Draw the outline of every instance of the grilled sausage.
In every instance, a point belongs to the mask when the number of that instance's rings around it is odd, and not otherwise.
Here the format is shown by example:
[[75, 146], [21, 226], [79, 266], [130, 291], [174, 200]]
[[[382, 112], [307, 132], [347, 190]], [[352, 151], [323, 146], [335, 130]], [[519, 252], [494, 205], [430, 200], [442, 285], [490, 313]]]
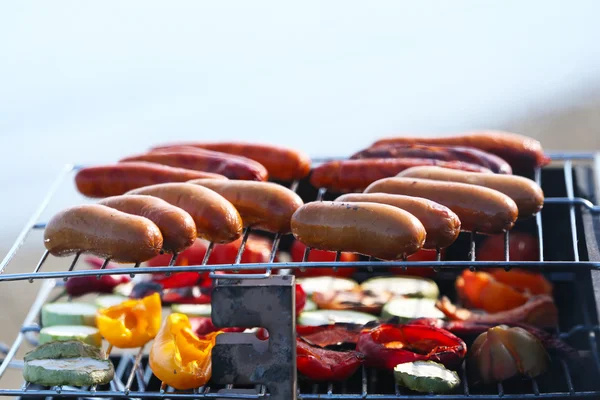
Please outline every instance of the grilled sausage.
[[168, 252], [173, 253], [178, 253], [190, 246], [195, 242], [197, 235], [195, 223], [190, 214], [180, 208], [176, 207], [157, 197], [137, 195], [128, 195], [124, 196], [116, 196], [107, 198], [97, 203], [129, 214], [141, 216], [147, 218], [156, 224], [162, 233], [163, 239], [163, 249]]
[[310, 158], [302, 152], [292, 149], [284, 147], [272, 145], [252, 143], [224, 142], [215, 142], [211, 143], [203, 142], [198, 143], [184, 143], [155, 147], [154, 149], [175, 150], [185, 147], [194, 147], [236, 155], [243, 156], [256, 161], [263, 165], [267, 170], [270, 178], [285, 181], [301, 179], [307, 176], [310, 172], [311, 162]]
[[397, 176], [401, 177], [420, 178], [442, 181], [466, 183], [494, 189], [505, 194], [514, 200], [518, 208], [519, 218], [525, 218], [533, 216], [542, 209], [544, 202], [544, 194], [541, 188], [533, 181], [523, 177], [458, 171], [437, 167], [413, 167], [402, 172]]
[[264, 181], [269, 177], [265, 167], [253, 160], [243, 157], [213, 151], [194, 148], [188, 148], [180, 151], [159, 150], [148, 153], [127, 157], [119, 161], [122, 162], [137, 161], [146, 161], [175, 167], [208, 172], [224, 175], [228, 178], [233, 179], [253, 180]]
[[411, 167], [422, 165], [435, 165], [468, 171], [485, 172], [492, 172], [485, 168], [477, 165], [455, 161], [449, 162], [430, 159], [417, 159], [406, 158], [402, 159], [373, 159], [332, 161], [324, 163], [313, 170], [310, 179], [310, 183], [317, 188], [326, 188], [335, 191], [341, 192], [362, 191], [370, 184], [380, 179], [397, 175], [400, 172]]
[[146, 261], [158, 255], [163, 245], [163, 238], [159, 229], [153, 222], [146, 218], [125, 213], [102, 205], [90, 204], [71, 207], [63, 210], [51, 218], [46, 227], [44, 234], [44, 243], [47, 250], [55, 256], [65, 256], [79, 252], [91, 253], [104, 258], [109, 258], [117, 262], [132, 263]]
[[412, 144], [392, 144], [388, 145], [380, 145], [363, 150], [353, 155], [351, 159], [378, 158], [416, 158], [435, 159], [443, 161], [459, 161], [482, 166], [496, 173], [507, 174], [512, 174], [512, 169], [506, 161], [496, 155], [480, 150], [474, 148], [455, 146], [439, 146]]
[[210, 189], [200, 186], [187, 183], [167, 183], [140, 188], [126, 193], [154, 196], [160, 198], [173, 205], [182, 209], [191, 215], [195, 223], [198, 237], [217, 243], [227, 243], [235, 240], [241, 236], [242, 230], [242, 220], [238, 212], [232, 204], [220, 195]]
[[415, 216], [424, 226], [426, 233], [426, 240], [423, 246], [424, 249], [435, 249], [448, 247], [456, 240], [460, 232], [461, 223], [457, 215], [448, 208], [433, 201], [424, 198], [383, 193], [358, 193], [356, 194], [346, 194], [339, 197], [334, 201], [339, 202], [370, 202], [374, 203], [387, 204], [404, 210]]
[[517, 218], [518, 210], [514, 201], [509, 197], [498, 191], [484, 187], [461, 183], [436, 181], [414, 178], [400, 178], [396, 177], [383, 179], [373, 183], [366, 189], [364, 193], [386, 193], [422, 197], [435, 201], [451, 209], [460, 218], [462, 230], [490, 234], [496, 234], [512, 228]]
[[231, 180], [226, 181], [205, 179], [201, 179], [188, 182], [206, 187], [216, 192], [232, 203], [241, 215], [244, 226], [275, 233], [286, 234], [290, 232], [290, 219], [294, 212], [303, 205], [302, 199], [294, 192], [278, 184], [266, 182], [243, 181]]
[[395, 144], [393, 145], [404, 144], [444, 145], [473, 147], [494, 154], [509, 162], [513, 167], [517, 166], [527, 168], [537, 167], [547, 165], [551, 160], [545, 155], [540, 142], [529, 137], [512, 133], [497, 131], [483, 131], [479, 132], [473, 132], [451, 137], [433, 138], [399, 137], [390, 138], [379, 140], [373, 146]]
[[324, 201], [309, 203], [299, 208], [292, 217], [291, 224], [292, 232], [297, 239], [309, 247], [322, 250], [351, 252], [363, 254], [387, 260], [394, 260], [413, 253], [420, 249], [425, 241], [426, 235], [425, 229], [419, 220], [411, 214], [396, 207], [383, 204], [356, 202], [358, 203], [328, 202]]
[[75, 181], [77, 188], [81, 194], [89, 197], [98, 198], [121, 195], [131, 190], [138, 188], [155, 184], [171, 182], [184, 182], [193, 179], [207, 178], [216, 179], [228, 179], [221, 175], [173, 167], [147, 162], [131, 162], [129, 163], [124, 163], [83, 168], [76, 174]]

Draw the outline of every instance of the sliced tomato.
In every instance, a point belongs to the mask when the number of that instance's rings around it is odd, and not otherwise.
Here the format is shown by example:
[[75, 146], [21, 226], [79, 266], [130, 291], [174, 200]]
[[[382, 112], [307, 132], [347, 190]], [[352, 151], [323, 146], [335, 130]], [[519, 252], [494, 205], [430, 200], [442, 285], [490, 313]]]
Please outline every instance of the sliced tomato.
[[[357, 268], [339, 268], [335, 271], [331, 268], [308, 268], [302, 272], [298, 269], [294, 270], [294, 275], [298, 277], [330, 276], [345, 277], [350, 277], [356, 272]], [[309, 254], [308, 261], [311, 262], [334, 262], [336, 257], [336, 252], [312, 249]], [[293, 262], [302, 262], [306, 246], [301, 242], [295, 239], [291, 247], [290, 254]], [[344, 252], [341, 253], [340, 262], [358, 261], [360, 257], [356, 254]]]
[[[509, 242], [509, 255], [510, 261], [535, 261], [539, 260], [539, 243], [537, 238], [530, 234], [515, 231], [510, 233]], [[504, 261], [504, 234], [487, 236], [477, 250], [477, 260], [484, 261]]]

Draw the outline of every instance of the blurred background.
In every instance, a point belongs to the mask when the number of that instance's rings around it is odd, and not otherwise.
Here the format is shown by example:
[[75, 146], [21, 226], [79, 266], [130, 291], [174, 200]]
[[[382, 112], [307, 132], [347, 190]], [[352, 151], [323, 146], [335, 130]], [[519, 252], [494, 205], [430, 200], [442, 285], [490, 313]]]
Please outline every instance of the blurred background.
[[[306, 1], [293, 4], [277, 1], [171, 1], [3, 2], [0, 8], [0, 135], [2, 142], [0, 172], [0, 253], [4, 255], [64, 164], [108, 163], [157, 143], [173, 141], [234, 139], [282, 144], [301, 149], [313, 156], [347, 155], [382, 136], [397, 134], [438, 135], [479, 128], [506, 129], [539, 138], [547, 150], [600, 150], [600, 51], [598, 47], [600, 2], [594, 0], [562, 1], [539, 0], [521, 1]], [[0, 341], [11, 341], [38, 286], [27, 283], [0, 284], [2, 304]], [[42, 251], [41, 234], [35, 233], [9, 268], [11, 272], [32, 270]], [[67, 181], [45, 215], [81, 200]]]

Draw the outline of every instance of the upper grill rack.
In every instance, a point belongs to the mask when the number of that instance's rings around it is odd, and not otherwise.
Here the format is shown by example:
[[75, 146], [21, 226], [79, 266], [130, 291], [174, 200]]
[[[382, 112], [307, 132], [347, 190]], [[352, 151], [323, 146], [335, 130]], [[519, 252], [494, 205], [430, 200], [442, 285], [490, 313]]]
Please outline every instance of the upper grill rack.
[[[476, 235], [471, 233], [469, 261], [408, 262], [404, 261], [382, 262], [324, 263], [272, 263], [279, 245], [279, 237], [275, 238], [270, 262], [263, 264], [239, 264], [249, 232], [245, 231], [235, 264], [214, 266], [205, 265], [212, 249], [211, 245], [201, 266], [147, 268], [138, 266], [108, 270], [74, 271], [79, 256], [74, 257], [67, 272], [44, 272], [40, 271], [49, 254], [44, 254], [32, 273], [7, 273], [0, 276], [0, 281], [57, 278], [66, 278], [77, 276], [113, 274], [139, 274], [193, 271], [227, 271], [265, 268], [265, 274], [234, 275], [236, 279], [243, 277], [256, 278], [265, 277], [272, 273], [274, 268], [365, 267], [372, 269], [394, 267], [408, 268], [430, 266], [437, 270], [482, 267], [510, 268], [514, 266], [540, 268], [551, 271], [566, 270], [575, 267], [579, 271], [600, 268], [600, 262], [580, 261], [576, 212], [578, 208], [597, 214], [600, 208], [585, 199], [575, 197], [573, 178], [573, 161], [594, 162], [596, 179], [600, 179], [600, 157], [592, 155], [574, 155], [554, 154], [551, 159], [562, 162], [567, 197], [548, 197], [545, 204], [559, 204], [568, 206], [573, 260], [544, 262], [544, 242], [541, 213], [535, 218], [539, 239], [539, 262], [510, 262], [509, 257], [509, 233], [505, 237], [505, 260], [496, 262], [476, 261]], [[34, 396], [91, 398], [214, 398], [256, 399], [270, 397], [262, 386], [245, 393], [217, 393], [209, 385], [187, 393], [173, 393], [172, 389], [159, 384], [153, 389], [151, 373], [142, 348], [134, 355], [122, 355], [118, 361], [115, 378], [107, 390], [96, 388], [54, 388], [47, 390], [32, 389], [25, 383], [20, 389], [0, 390], [0, 396]], [[563, 389], [546, 391], [534, 378], [528, 381], [529, 390], [517, 393], [507, 392], [502, 383], [498, 384], [496, 393], [477, 393], [469, 385], [465, 364], [460, 372], [463, 393], [435, 397], [451, 399], [468, 397], [478, 399], [501, 398], [514, 399], [539, 398], [555, 398], [568, 396], [600, 398], [600, 388], [576, 387], [575, 378], [566, 362], [561, 360], [558, 364], [561, 374], [557, 379], [564, 382]], [[418, 395], [407, 393], [396, 385], [382, 391], [378, 380], [378, 374], [363, 367], [360, 373], [360, 386], [358, 390], [351, 390], [349, 381], [339, 384], [329, 383], [309, 386], [303, 385], [298, 393], [298, 399], [400, 399], [431, 398], [431, 395]], [[576, 303], [582, 306], [583, 323], [574, 326], [565, 332], [557, 332], [564, 340], [583, 334], [587, 339], [586, 351], [590, 353], [591, 365], [595, 381], [600, 381], [600, 361], [597, 347], [596, 334], [599, 330], [592, 312], [595, 307], [585, 295], [584, 282], [576, 280]], [[0, 379], [8, 367], [16, 364], [14, 358], [24, 339], [32, 341], [29, 333], [39, 329], [34, 323], [40, 309], [50, 294], [55, 282], [50, 280], [45, 282], [35, 302], [25, 320], [21, 331], [0, 365]], [[45, 224], [37, 221], [61, 181], [56, 181], [50, 194], [19, 236], [15, 244], [0, 265], [0, 272], [3, 272], [32, 229], [43, 229]], [[63, 171], [60, 179], [77, 168], [70, 166]], [[536, 169], [535, 180], [541, 185], [541, 170]], [[325, 191], [320, 189], [318, 199], [324, 197]], [[295, 190], [298, 185], [296, 181], [291, 187]], [[175, 255], [171, 261], [171, 265], [175, 264]], [[306, 262], [308, 249], [304, 256]]]

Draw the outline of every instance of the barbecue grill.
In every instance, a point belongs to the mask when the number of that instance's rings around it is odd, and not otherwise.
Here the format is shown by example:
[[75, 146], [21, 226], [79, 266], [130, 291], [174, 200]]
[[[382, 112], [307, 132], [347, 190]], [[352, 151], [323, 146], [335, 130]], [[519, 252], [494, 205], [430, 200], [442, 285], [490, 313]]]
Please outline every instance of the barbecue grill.
[[[274, 400], [307, 399], [456, 399], [466, 397], [478, 399], [504, 398], [509, 399], [545, 398], [600, 398], [600, 356], [597, 337], [600, 296], [600, 206], [596, 205], [600, 194], [600, 154], [551, 154], [552, 162], [549, 166], [524, 173], [543, 187], [546, 197], [544, 209], [536, 218], [518, 222], [514, 229], [535, 234], [539, 239], [539, 261], [518, 262], [509, 260], [509, 233], [505, 234], [504, 261], [477, 261], [477, 246], [483, 236], [464, 232], [448, 250], [445, 259], [430, 262], [382, 261], [364, 258], [357, 262], [291, 263], [273, 263], [277, 250], [289, 247], [292, 237], [275, 235], [270, 262], [262, 264], [239, 264], [250, 231], [246, 230], [234, 265], [206, 265], [213, 246], [209, 247], [202, 264], [194, 266], [175, 266], [176, 254], [168, 267], [143, 267], [139, 265], [125, 265], [118, 269], [105, 270], [107, 259], [100, 270], [77, 269], [79, 256], [61, 259], [65, 268], [60, 271], [45, 271], [44, 266], [49, 256], [46, 251], [30, 272], [18, 272], [10, 262], [33, 230], [44, 229], [45, 223], [39, 219], [53, 195], [62, 188], [61, 182], [79, 168], [71, 165], [65, 168], [0, 265], [0, 286], [19, 280], [45, 280], [23, 323], [21, 331], [11, 346], [0, 346], [0, 380], [8, 368], [18, 368], [23, 364], [14, 358], [23, 343], [36, 345], [39, 327], [36, 323], [41, 307], [67, 278], [87, 275], [169, 273], [186, 271], [209, 272], [216, 281], [213, 297], [213, 319], [216, 325], [231, 326], [242, 324], [267, 327], [270, 333], [270, 341], [259, 343], [248, 335], [228, 333], [219, 336], [213, 352], [213, 376], [211, 384], [191, 391], [176, 391], [164, 385], [153, 376], [147, 362], [146, 346], [131, 354], [108, 354], [115, 366], [115, 377], [109, 385], [97, 387], [40, 387], [26, 383], [20, 388], [0, 390], [0, 395], [27, 398], [196, 398], [251, 399], [270, 398]], [[292, 277], [284, 272], [299, 268], [358, 267], [359, 271], [354, 278], [360, 281], [393, 269], [432, 268], [441, 293], [455, 299], [453, 281], [462, 269], [521, 267], [544, 272], [555, 288], [555, 300], [559, 310], [560, 327], [556, 333], [580, 352], [581, 365], [573, 365], [562, 359], [553, 358], [551, 370], [536, 379], [514, 379], [494, 385], [469, 385], [469, 376], [464, 363], [459, 373], [462, 381], [460, 391], [447, 395], [430, 395], [411, 392], [394, 384], [392, 373], [363, 368], [345, 382], [315, 384], [295, 375], [295, 302]], [[286, 183], [306, 201], [326, 200], [334, 196], [323, 189], [315, 189], [305, 181]], [[234, 272], [239, 274], [214, 275], [215, 271]], [[228, 312], [236, 299], [237, 312]], [[262, 274], [243, 272], [263, 268]]]

